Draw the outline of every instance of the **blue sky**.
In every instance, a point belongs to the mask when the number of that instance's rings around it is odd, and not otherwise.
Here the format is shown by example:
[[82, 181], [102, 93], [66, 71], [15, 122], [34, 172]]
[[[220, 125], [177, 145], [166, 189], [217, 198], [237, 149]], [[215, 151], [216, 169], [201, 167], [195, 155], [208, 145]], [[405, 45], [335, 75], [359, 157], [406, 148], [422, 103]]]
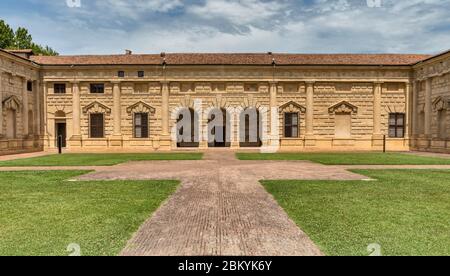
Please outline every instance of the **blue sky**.
[[62, 54], [110, 54], [123, 53], [126, 48], [138, 53], [181, 52], [267, 52], [326, 53], [435, 53], [450, 49], [450, 0], [231, 0], [68, 0], [81, 2], [81, 7], [69, 7], [66, 0], [1, 0], [0, 5], [0, 17], [14, 27], [21, 26], [28, 28], [33, 35], [34, 40], [42, 44], [48, 44]]

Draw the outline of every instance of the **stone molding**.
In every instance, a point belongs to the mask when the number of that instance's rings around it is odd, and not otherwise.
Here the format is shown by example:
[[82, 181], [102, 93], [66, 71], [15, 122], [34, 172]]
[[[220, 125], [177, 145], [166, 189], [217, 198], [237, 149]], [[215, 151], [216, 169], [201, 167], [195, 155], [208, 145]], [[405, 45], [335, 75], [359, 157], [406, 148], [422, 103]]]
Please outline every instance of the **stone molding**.
[[127, 113], [131, 114], [132, 113], [145, 113], [154, 114], [156, 110], [156, 109], [142, 101], [140, 101], [132, 105], [127, 108]]
[[329, 113], [348, 113], [357, 114], [358, 112], [358, 107], [355, 106], [346, 101], [342, 101], [342, 102], [332, 106], [328, 109]]
[[14, 95], [7, 97], [2, 103], [5, 109], [16, 110], [20, 110], [22, 105], [18, 97]]
[[304, 113], [306, 112], [306, 108], [303, 106], [293, 101], [288, 102], [279, 107], [280, 112], [295, 112]]
[[92, 103], [83, 108], [83, 112], [86, 113], [104, 113], [108, 114], [111, 113], [111, 109], [105, 105], [97, 101], [96, 101]]

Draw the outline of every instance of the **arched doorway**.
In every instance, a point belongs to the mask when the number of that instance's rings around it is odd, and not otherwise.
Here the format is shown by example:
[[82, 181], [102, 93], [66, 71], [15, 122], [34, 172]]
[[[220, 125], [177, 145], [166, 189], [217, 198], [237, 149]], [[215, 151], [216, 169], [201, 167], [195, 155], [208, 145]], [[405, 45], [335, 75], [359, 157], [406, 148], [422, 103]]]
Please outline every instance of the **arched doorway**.
[[177, 124], [177, 147], [181, 148], [192, 147], [199, 147], [199, 124], [198, 126], [199, 118], [198, 113], [194, 109], [190, 108], [184, 108], [178, 113]]
[[230, 133], [231, 125], [230, 117], [226, 109], [222, 108], [215, 108], [209, 113], [208, 118], [208, 147], [231, 147], [231, 137]]
[[261, 134], [261, 128], [262, 130], [261, 124], [262, 124], [259, 110], [256, 108], [250, 107], [252, 108], [247, 108], [241, 112], [240, 117], [240, 124], [239, 122], [240, 128], [240, 147], [262, 147]]

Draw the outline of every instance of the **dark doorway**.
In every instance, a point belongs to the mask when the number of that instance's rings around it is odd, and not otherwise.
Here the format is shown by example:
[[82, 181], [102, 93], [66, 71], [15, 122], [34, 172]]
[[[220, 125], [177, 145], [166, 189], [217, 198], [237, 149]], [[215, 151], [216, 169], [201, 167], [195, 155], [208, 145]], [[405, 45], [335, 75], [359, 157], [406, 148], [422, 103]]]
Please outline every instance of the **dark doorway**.
[[240, 129], [241, 133], [240, 138], [240, 147], [262, 147], [261, 134], [261, 121], [260, 114], [259, 110], [252, 108], [248, 108], [241, 113], [240, 118]]
[[196, 124], [199, 118], [198, 113], [191, 108], [181, 111], [177, 119], [177, 147], [182, 148], [194, 148], [199, 147], [199, 129]]
[[231, 147], [230, 136], [228, 132], [228, 128], [230, 127], [230, 123], [226, 109], [215, 109], [210, 113], [208, 122], [208, 126], [210, 134], [208, 146], [211, 147]]
[[58, 140], [59, 136], [62, 136], [62, 146], [64, 149], [67, 145], [66, 138], [67, 140], [66, 123], [64, 122], [57, 122], [56, 125], [55, 130], [56, 128], [56, 145], [58, 148]]

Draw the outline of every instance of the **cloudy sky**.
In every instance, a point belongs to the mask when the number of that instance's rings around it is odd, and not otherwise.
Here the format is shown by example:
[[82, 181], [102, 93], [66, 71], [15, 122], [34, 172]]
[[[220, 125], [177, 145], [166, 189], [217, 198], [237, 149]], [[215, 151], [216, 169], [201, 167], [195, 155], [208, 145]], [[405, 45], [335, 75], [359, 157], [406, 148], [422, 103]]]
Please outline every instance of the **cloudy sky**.
[[[37, 42], [43, 44], [48, 44], [62, 54], [104, 54], [123, 53], [124, 49], [131, 49], [137, 53], [182, 52], [268, 52], [329, 53], [437, 53], [450, 48], [450, 0], [1, 0], [0, 5], [0, 17], [14, 27], [21, 26], [28, 28]], [[82, 3], [80, 7], [75, 7], [78, 1]]]

